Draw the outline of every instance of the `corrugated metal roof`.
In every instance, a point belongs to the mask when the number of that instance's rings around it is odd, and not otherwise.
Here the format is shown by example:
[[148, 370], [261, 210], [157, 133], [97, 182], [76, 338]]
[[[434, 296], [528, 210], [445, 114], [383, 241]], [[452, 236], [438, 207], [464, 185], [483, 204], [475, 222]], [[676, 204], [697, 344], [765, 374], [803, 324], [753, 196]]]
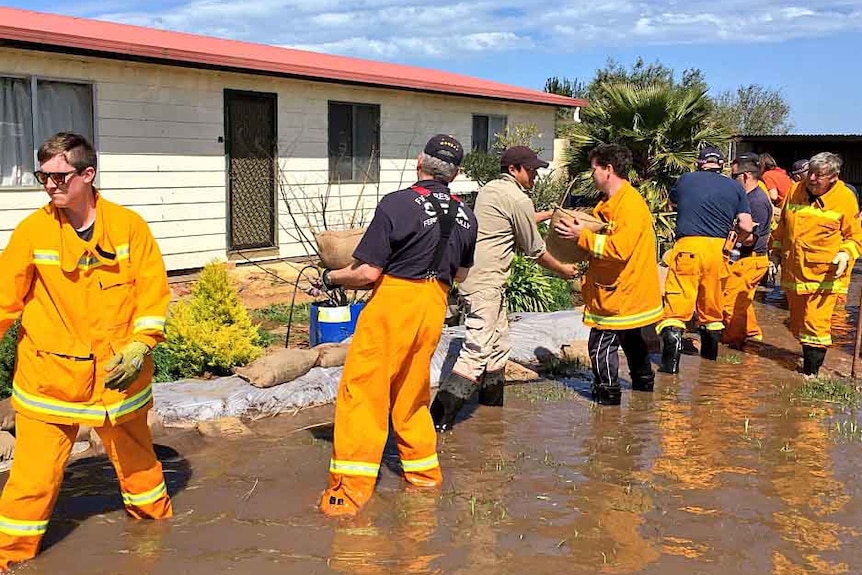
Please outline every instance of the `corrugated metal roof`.
[[185, 66], [223, 69], [344, 83], [486, 98], [553, 106], [586, 106], [586, 101], [451, 73], [409, 66], [344, 57], [128, 25], [0, 7], [0, 45], [99, 55], [104, 57], [150, 61]]

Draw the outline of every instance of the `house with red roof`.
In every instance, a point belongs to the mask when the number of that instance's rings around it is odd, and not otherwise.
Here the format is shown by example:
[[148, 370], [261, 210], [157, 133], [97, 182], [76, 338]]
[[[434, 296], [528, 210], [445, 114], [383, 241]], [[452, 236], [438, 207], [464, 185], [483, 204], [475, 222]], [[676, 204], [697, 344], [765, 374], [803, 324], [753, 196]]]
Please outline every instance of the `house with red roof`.
[[[149, 222], [170, 271], [198, 268], [213, 259], [259, 260], [305, 256], [312, 229], [352, 227], [368, 221], [381, 195], [409, 185], [415, 178], [415, 159], [428, 137], [436, 133], [451, 133], [469, 149], [488, 150], [496, 133], [508, 125], [534, 123], [542, 134], [546, 157], [553, 149], [555, 110], [560, 107], [580, 108], [585, 101], [439, 71], [85, 19], [0, 7], [0, 249], [18, 222], [48, 199], [33, 177], [36, 150], [46, 137], [59, 131], [75, 131], [91, 137], [100, 153], [97, 185], [105, 197], [134, 209]], [[457, 192], [474, 191], [476, 185], [461, 175], [452, 187]]]

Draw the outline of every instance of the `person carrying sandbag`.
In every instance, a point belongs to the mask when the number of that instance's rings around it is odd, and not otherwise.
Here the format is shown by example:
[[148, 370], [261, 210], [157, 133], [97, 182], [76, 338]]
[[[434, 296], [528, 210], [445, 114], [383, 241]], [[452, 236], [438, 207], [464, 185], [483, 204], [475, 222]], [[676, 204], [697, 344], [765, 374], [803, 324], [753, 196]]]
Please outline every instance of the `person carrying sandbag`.
[[642, 328], [658, 321], [663, 312], [656, 256], [656, 240], [652, 216], [643, 197], [626, 179], [632, 165], [632, 154], [628, 148], [615, 144], [603, 144], [592, 150], [589, 156], [594, 184], [603, 197], [592, 213], [608, 223], [604, 233], [595, 233], [578, 221], [561, 220], [554, 228], [560, 237], [574, 241], [583, 249], [590, 253], [589, 266], [582, 285], [585, 307], [583, 316], [585, 324], [591, 326], [588, 347], [594, 377], [592, 392], [597, 403], [615, 405], [620, 403], [621, 389], [618, 380], [619, 361], [618, 350], [621, 345], [628, 361], [632, 390], [653, 392], [654, 374]]
[[371, 297], [360, 315], [347, 355], [336, 399], [333, 451], [329, 469], [329, 484], [318, 503], [322, 512], [330, 516], [353, 516], [372, 496], [389, 430], [390, 414], [405, 481], [419, 487], [439, 487], [443, 481], [436, 450], [436, 435], [428, 408], [430, 400], [430, 362], [442, 333], [449, 289], [453, 281], [462, 281], [473, 264], [477, 229], [477, 222], [471, 210], [449, 191], [448, 184], [456, 178], [464, 154], [460, 143], [451, 136], [440, 134], [431, 138], [417, 159], [417, 184], [383, 197], [367, 230], [353, 254], [354, 264], [338, 270], [323, 270], [322, 288], [375, 286]]
[[474, 208], [479, 225], [475, 265], [458, 288], [466, 308], [465, 339], [452, 372], [443, 378], [430, 411], [438, 431], [450, 430], [459, 411], [474, 392], [478, 390], [480, 405], [501, 406], [503, 402], [505, 367], [510, 351], [507, 312], [504, 289], [517, 246], [529, 259], [567, 279], [573, 279], [577, 271], [574, 265], [561, 263], [549, 253], [537, 227], [537, 222], [550, 218], [551, 212], [536, 213], [528, 192], [532, 187], [539, 168], [546, 168], [549, 164], [539, 158], [535, 151], [525, 146], [516, 146], [508, 149], [501, 155], [501, 176], [488, 183], [479, 191]]

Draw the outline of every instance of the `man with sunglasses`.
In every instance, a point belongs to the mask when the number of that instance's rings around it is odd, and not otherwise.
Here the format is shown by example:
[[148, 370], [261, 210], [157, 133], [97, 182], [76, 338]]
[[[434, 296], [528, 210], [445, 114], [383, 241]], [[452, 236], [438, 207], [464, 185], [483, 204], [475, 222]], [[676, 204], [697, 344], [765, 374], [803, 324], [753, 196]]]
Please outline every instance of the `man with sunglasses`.
[[740, 253], [738, 260], [729, 263], [728, 274], [723, 293], [723, 316], [724, 330], [722, 342], [733, 348], [740, 349], [744, 346], [746, 339], [758, 341], [762, 340], [762, 331], [758, 323], [752, 303], [758, 284], [769, 269], [768, 247], [769, 233], [773, 212], [773, 207], [769, 197], [759, 185], [760, 175], [759, 165], [750, 160], [736, 158], [731, 165], [731, 179], [740, 183], [746, 192], [755, 226], [755, 233], [737, 245]]
[[103, 199], [95, 188], [97, 153], [83, 136], [60, 132], [44, 142], [37, 153], [40, 169], [35, 174], [51, 201], [33, 213], [16, 228], [0, 258], [0, 335], [20, 316], [21, 320], [12, 395], [17, 443], [10, 476], [0, 497], [0, 570], [36, 555], [55, 503], [79, 426], [92, 426], [100, 436], [117, 474], [126, 511], [135, 518], [161, 519], [173, 515], [161, 467], [154, 453], [146, 415], [152, 404], [153, 361], [149, 351], [164, 338], [165, 315], [171, 297], [162, 256], [145, 221], [132, 211]]
[[839, 296], [847, 294], [851, 271], [862, 250], [862, 227], [857, 217], [858, 207], [856, 196], [839, 178], [842, 161], [837, 154], [822, 152], [810, 158], [806, 179], [796, 183], [789, 193], [777, 229], [773, 232], [772, 258], [781, 265], [782, 274], [781, 285], [787, 297], [790, 314], [790, 330], [802, 345], [803, 374], [810, 376], [817, 375], [824, 361], [828, 347], [832, 345], [831, 320]]

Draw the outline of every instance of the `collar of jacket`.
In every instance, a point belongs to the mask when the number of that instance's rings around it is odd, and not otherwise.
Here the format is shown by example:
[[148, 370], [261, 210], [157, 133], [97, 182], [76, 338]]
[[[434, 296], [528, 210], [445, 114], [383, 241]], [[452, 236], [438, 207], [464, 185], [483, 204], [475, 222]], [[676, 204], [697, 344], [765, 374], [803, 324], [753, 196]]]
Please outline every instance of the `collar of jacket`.
[[116, 254], [117, 250], [105, 232], [105, 207], [106, 201], [102, 200], [98, 190], [94, 188], [96, 207], [96, 215], [92, 237], [90, 241], [86, 242], [78, 236], [76, 231], [67, 218], [64, 210], [56, 208], [51, 203], [50, 208], [60, 227], [60, 265], [63, 272], [71, 273], [81, 266], [88, 267], [96, 260], [101, 264], [110, 266], [116, 264], [116, 259], [111, 260], [102, 256], [96, 246], [100, 247], [103, 252]]
[[511, 175], [507, 173], [502, 173], [500, 179], [501, 179], [512, 183], [516, 185], [521, 192], [527, 193], [527, 189], [522, 186], [518, 180]]
[[603, 199], [596, 207], [596, 211], [605, 210], [614, 210], [622, 200], [623, 196], [631, 191], [636, 191], [628, 180], [624, 180], [620, 187], [614, 196], [606, 200]]

